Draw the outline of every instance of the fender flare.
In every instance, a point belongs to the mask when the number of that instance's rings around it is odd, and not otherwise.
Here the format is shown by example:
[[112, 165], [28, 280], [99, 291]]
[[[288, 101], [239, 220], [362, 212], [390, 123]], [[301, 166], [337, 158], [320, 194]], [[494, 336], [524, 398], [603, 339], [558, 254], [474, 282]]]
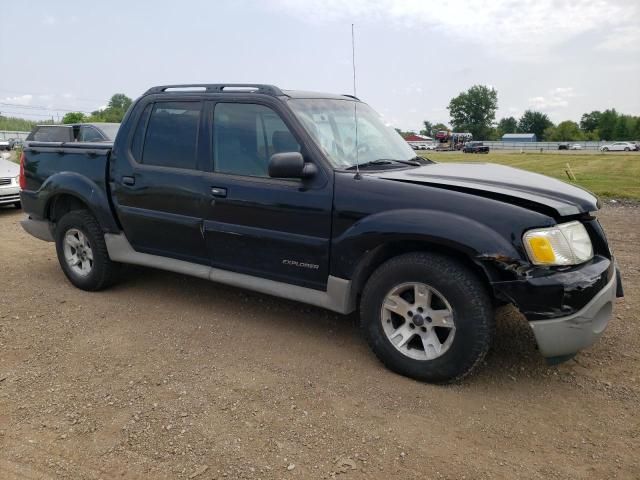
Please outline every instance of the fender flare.
[[68, 195], [75, 198], [84, 203], [95, 217], [102, 228], [106, 232], [116, 233], [120, 231], [112, 212], [109, 201], [105, 193], [104, 187], [102, 187], [85, 176], [78, 173], [66, 171], [54, 174], [45, 180], [37, 194], [40, 198], [44, 206], [43, 217], [47, 215], [53, 201], [61, 195]]
[[383, 212], [364, 217], [332, 241], [331, 275], [352, 280], [356, 285], [364, 279], [357, 277], [373, 262], [378, 251], [386, 245], [411, 242], [423, 244], [427, 243], [464, 256], [484, 271], [489, 282], [497, 281], [502, 273], [516, 265], [521, 265], [523, 261], [521, 254], [512, 242], [488, 226], [471, 218], [442, 211], [425, 209], [402, 209]]

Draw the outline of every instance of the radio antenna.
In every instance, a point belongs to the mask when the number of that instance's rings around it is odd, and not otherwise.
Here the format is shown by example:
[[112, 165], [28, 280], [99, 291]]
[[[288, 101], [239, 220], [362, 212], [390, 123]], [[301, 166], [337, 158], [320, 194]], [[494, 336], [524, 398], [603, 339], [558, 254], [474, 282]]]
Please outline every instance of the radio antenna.
[[359, 164], [358, 137], [358, 130], [357, 107], [356, 82], [355, 48], [355, 43], [354, 26], [353, 22], [351, 26], [352, 52], [353, 85], [354, 107], [355, 138], [355, 148], [356, 172], [355, 179], [360, 179]]

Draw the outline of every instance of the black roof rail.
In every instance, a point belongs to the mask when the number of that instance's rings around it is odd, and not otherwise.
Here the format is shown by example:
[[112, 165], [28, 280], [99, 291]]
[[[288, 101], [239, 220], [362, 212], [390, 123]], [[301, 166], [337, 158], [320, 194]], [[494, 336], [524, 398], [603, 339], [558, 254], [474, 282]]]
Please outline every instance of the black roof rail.
[[354, 99], [358, 101], [360, 101], [360, 99], [354, 95], [348, 94], [342, 94], [342, 96], [348, 97]]
[[173, 90], [177, 91], [181, 90], [202, 91], [209, 93], [257, 93], [275, 96], [281, 96], [285, 95], [278, 87], [266, 84], [179, 84], [177, 85], [166, 85], [153, 87], [146, 91], [144, 95], [162, 93]]

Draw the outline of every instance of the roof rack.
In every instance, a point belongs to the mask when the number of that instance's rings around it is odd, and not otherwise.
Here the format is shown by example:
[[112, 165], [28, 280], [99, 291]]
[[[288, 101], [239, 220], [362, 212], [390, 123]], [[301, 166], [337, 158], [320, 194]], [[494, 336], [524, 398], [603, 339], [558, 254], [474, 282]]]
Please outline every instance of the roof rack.
[[207, 93], [257, 93], [275, 96], [281, 96], [285, 95], [279, 88], [272, 85], [262, 84], [181, 84], [177, 85], [166, 85], [153, 87], [146, 91], [144, 95], [162, 93], [173, 91], [203, 91]]

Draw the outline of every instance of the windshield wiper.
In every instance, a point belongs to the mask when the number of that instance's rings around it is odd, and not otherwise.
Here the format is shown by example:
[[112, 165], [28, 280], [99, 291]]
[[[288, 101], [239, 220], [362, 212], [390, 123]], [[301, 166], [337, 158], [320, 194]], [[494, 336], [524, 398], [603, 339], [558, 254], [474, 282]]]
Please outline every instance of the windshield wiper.
[[364, 162], [357, 165], [352, 165], [346, 168], [346, 170], [354, 170], [357, 168], [365, 168], [369, 166], [388, 165], [394, 163], [399, 163], [407, 165], [415, 166], [419, 166], [422, 164], [415, 160], [407, 160], [385, 159], [377, 159], [370, 161]]

